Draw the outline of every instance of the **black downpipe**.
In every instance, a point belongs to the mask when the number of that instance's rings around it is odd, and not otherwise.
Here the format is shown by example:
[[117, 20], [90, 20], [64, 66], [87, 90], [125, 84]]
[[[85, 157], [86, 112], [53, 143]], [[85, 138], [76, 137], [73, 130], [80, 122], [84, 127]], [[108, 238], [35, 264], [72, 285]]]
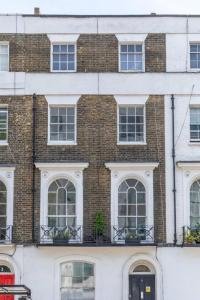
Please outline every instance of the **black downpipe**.
[[172, 119], [172, 151], [173, 169], [173, 190], [174, 208], [174, 245], [176, 245], [177, 241], [177, 223], [176, 206], [176, 164], [175, 159], [176, 155], [175, 150], [175, 112], [174, 95], [171, 96], [171, 101]]
[[36, 154], [35, 149], [35, 118], [36, 120], [35, 112], [36, 108], [35, 105], [36, 99], [37, 97], [35, 93], [34, 93], [32, 97], [32, 243], [35, 243], [35, 168], [36, 170], [35, 165]]

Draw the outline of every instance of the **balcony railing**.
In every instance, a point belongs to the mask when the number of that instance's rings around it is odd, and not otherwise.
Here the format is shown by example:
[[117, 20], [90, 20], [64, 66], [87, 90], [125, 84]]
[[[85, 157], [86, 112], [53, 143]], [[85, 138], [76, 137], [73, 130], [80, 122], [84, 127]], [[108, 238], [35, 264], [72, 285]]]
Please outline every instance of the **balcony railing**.
[[82, 227], [80, 226], [75, 226], [77, 227], [71, 226], [59, 227], [55, 226], [51, 227], [46, 225], [44, 225], [40, 227], [40, 239], [39, 239], [41, 244], [52, 244], [59, 245], [77, 243], [81, 243], [82, 241]]
[[154, 227], [152, 226], [148, 226], [144, 225], [146, 226], [142, 226], [135, 228], [122, 227], [122, 228], [115, 226], [113, 226], [113, 242], [116, 243], [136, 245], [139, 244], [145, 244], [154, 243]]
[[200, 247], [200, 224], [195, 225], [197, 226], [184, 226], [183, 229], [183, 245], [186, 246], [195, 246]]
[[0, 227], [0, 244], [8, 243], [8, 244], [12, 242], [12, 226], [10, 225], [4, 227]]
[[57, 245], [78, 244], [82, 244], [90, 246], [95, 245], [99, 246], [120, 245], [127, 245], [150, 244], [154, 244], [154, 230], [153, 226], [144, 226], [134, 229], [126, 227], [120, 228], [116, 226], [109, 227], [105, 227], [102, 231], [88, 230], [87, 229], [83, 230], [82, 226], [78, 226], [74, 227], [73, 226], [57, 227], [55, 226], [51, 227], [44, 225], [40, 227], [39, 244]]

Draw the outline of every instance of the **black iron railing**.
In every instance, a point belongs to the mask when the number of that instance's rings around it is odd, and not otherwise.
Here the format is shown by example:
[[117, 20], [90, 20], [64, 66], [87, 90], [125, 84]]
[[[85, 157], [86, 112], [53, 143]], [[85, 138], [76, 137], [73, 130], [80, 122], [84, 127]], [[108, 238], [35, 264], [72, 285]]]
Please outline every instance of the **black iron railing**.
[[0, 243], [11, 243], [12, 241], [12, 226], [10, 225], [4, 227], [0, 227]]
[[148, 226], [144, 225], [146, 226], [142, 226], [135, 228], [123, 227], [113, 226], [112, 239], [114, 243], [136, 244], [154, 243], [154, 227], [152, 226]]
[[45, 244], [62, 244], [81, 243], [82, 241], [82, 227], [80, 226], [67, 226], [63, 227], [53, 226], [52, 227], [45, 225], [41, 226], [40, 227], [40, 231], [39, 242]]
[[200, 224], [195, 225], [197, 226], [184, 226], [183, 229], [183, 245], [199, 246], [200, 248]]

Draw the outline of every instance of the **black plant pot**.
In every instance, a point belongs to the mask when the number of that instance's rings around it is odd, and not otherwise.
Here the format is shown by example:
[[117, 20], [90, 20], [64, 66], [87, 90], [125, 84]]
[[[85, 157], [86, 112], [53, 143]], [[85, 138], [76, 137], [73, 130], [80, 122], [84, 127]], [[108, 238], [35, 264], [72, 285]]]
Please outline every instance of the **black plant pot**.
[[137, 239], [129, 238], [125, 238], [125, 243], [128, 244], [139, 244], [140, 243], [140, 239], [135, 238]]
[[53, 244], [61, 244], [59, 245], [64, 244], [68, 244], [69, 243], [69, 239], [65, 239], [59, 238], [61, 239], [57, 238], [53, 238]]

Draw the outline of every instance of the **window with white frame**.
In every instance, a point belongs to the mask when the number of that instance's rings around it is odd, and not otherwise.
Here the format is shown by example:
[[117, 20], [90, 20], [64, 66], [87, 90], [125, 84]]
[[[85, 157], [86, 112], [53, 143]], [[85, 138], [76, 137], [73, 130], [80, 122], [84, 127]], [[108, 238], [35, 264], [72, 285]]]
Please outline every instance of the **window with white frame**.
[[142, 228], [146, 225], [146, 207], [145, 192], [145, 188], [143, 184], [139, 181], [133, 178], [134, 179], [128, 179], [122, 182], [119, 187], [118, 192], [118, 228], [125, 228], [126, 233], [138, 234], [137, 231]]
[[61, 292], [61, 300], [66, 300], [64, 299], [73, 300], [77, 299], [82, 300], [94, 300], [95, 298], [95, 284], [94, 269], [94, 265], [90, 263], [78, 261], [72, 261], [74, 262], [69, 262], [61, 264], [61, 284], [60, 288]]
[[7, 138], [8, 126], [8, 109], [4, 107], [0, 107], [0, 144], [6, 142], [7, 142]]
[[190, 68], [193, 69], [200, 69], [200, 43], [190, 43]]
[[56, 180], [49, 186], [48, 195], [48, 226], [51, 227], [55, 226], [60, 227], [71, 226], [75, 227], [76, 225], [76, 192], [74, 184], [68, 180], [64, 178], [61, 178]]
[[58, 44], [52, 44], [52, 71], [62, 72], [66, 72], [75, 71], [76, 69], [76, 45], [73, 43], [60, 43]]
[[8, 43], [2, 44], [4, 43], [0, 43], [0, 71], [9, 71], [9, 45]]
[[[5, 185], [1, 180], [0, 183], [0, 226], [1, 230], [6, 228], [7, 222], [7, 212], [6, 214], [7, 208], [7, 190]], [[1, 235], [0, 238], [1, 240]]]
[[50, 106], [49, 110], [50, 110], [49, 131], [49, 141], [52, 142], [70, 142], [75, 142], [75, 126], [76, 128], [75, 119], [75, 106]]
[[190, 189], [190, 225], [191, 227], [195, 227], [196, 225], [200, 224], [200, 180], [196, 180], [192, 185]]
[[143, 45], [141, 44], [121, 44], [119, 45], [120, 53], [120, 71], [142, 71], [143, 69]]
[[197, 141], [200, 142], [200, 107], [190, 107], [190, 141], [193, 142]]
[[120, 105], [118, 111], [119, 116], [118, 117], [118, 139], [119, 143], [137, 143], [144, 142], [145, 119], [144, 110], [144, 106], [122, 105]]

